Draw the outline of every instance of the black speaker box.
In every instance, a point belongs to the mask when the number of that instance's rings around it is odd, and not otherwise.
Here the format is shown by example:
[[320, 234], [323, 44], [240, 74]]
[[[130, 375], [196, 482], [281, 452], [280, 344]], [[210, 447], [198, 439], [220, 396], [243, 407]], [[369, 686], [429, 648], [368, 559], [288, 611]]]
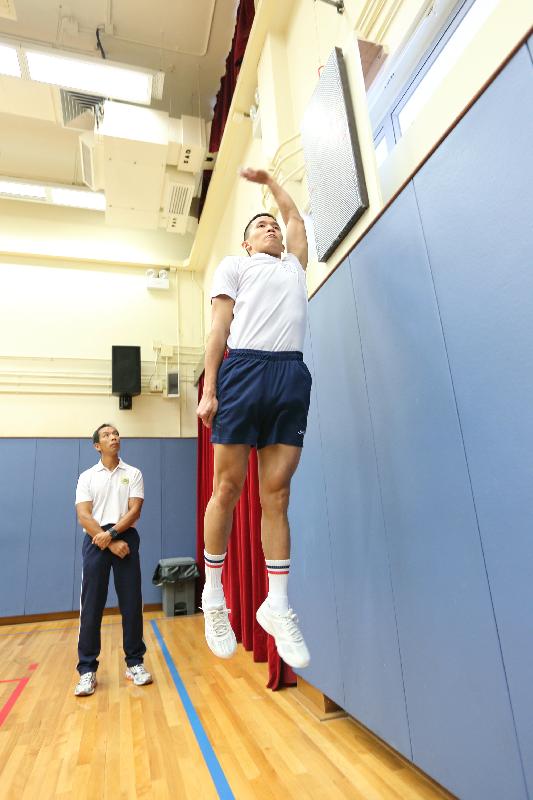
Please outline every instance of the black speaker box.
[[134, 396], [141, 394], [141, 348], [138, 346], [112, 346], [112, 395], [127, 395]]

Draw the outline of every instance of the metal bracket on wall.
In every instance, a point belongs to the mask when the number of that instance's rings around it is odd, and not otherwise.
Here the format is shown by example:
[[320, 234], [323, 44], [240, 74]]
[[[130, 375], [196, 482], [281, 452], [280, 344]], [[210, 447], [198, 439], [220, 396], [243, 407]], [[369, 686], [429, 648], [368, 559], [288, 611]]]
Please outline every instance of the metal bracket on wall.
[[321, 0], [319, 1], [324, 2], [327, 4], [334, 6], [339, 14], [343, 14], [345, 9], [344, 0]]

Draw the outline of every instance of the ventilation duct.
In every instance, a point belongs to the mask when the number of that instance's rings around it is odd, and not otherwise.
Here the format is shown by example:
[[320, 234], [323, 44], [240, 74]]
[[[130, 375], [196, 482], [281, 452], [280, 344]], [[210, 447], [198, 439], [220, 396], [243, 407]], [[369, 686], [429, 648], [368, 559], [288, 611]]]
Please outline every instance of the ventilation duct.
[[[164, 112], [105, 100], [102, 120], [93, 133], [81, 133], [80, 138], [80, 151], [83, 182], [93, 190], [104, 189], [106, 198], [106, 222], [115, 225], [148, 229], [164, 228], [170, 233], [189, 234], [198, 222], [191, 218], [191, 205], [198, 188], [206, 154], [205, 122], [199, 118], [183, 116], [179, 119], [172, 119]], [[94, 104], [94, 115], [101, 106]]]
[[100, 96], [83, 94], [77, 92], [61, 89], [60, 94], [62, 118], [62, 123], [63, 127], [81, 130], [87, 130], [92, 131], [99, 123], [103, 114], [103, 110], [104, 98]]

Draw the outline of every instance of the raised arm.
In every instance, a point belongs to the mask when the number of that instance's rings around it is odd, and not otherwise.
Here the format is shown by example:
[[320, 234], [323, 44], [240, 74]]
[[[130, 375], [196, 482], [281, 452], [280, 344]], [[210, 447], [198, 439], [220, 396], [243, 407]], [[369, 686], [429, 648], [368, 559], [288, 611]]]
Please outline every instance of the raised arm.
[[212, 324], [210, 333], [206, 344], [203, 393], [197, 411], [198, 416], [206, 427], [210, 428], [218, 408], [218, 402], [216, 394], [216, 387], [218, 371], [223, 358], [233, 316], [234, 300], [228, 296], [222, 295], [214, 298], [212, 302]]
[[270, 175], [266, 170], [256, 170], [248, 168], [241, 170], [241, 176], [247, 180], [268, 186], [278, 206], [287, 230], [287, 251], [295, 255], [305, 270], [308, 262], [308, 245], [304, 222], [293, 199]]

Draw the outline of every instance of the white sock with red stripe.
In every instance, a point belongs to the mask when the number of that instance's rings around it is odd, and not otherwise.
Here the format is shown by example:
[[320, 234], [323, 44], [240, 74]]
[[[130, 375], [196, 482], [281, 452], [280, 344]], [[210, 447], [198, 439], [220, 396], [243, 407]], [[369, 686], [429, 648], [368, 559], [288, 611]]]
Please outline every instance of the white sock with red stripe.
[[219, 555], [213, 555], [204, 550], [205, 579], [205, 583], [202, 595], [202, 608], [212, 608], [223, 605], [224, 601], [224, 596], [222, 582], [222, 569], [225, 561], [226, 553]]
[[290, 559], [277, 560], [265, 559], [267, 571], [269, 587], [268, 592], [268, 603], [270, 607], [275, 613], [283, 615], [287, 613], [289, 609], [288, 598], [288, 582], [290, 563]]

